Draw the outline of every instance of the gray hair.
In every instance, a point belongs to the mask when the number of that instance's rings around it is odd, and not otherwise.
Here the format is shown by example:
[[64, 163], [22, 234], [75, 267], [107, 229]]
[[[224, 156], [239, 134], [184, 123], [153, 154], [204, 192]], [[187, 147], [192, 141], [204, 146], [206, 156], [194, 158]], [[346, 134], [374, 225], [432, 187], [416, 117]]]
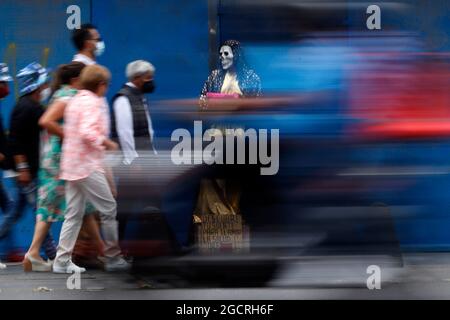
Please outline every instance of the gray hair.
[[138, 60], [132, 62], [127, 65], [126, 71], [126, 75], [129, 80], [133, 80], [136, 77], [141, 76], [149, 72], [153, 74], [155, 71], [155, 67], [149, 62], [142, 60]]

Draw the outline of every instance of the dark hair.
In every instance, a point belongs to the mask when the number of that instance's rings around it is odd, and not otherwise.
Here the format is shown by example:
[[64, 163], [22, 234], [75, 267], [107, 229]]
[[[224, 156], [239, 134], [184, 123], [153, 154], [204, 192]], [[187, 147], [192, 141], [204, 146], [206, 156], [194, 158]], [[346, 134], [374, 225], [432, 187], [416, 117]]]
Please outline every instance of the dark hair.
[[60, 89], [62, 85], [69, 85], [72, 79], [79, 77], [82, 71], [85, 67], [85, 64], [78, 62], [72, 62], [68, 64], [60, 65], [56, 71], [55, 75], [54, 80], [51, 86], [52, 93], [53, 93]]
[[84, 24], [82, 25], [81, 25], [80, 29], [75, 29], [72, 34], [72, 41], [77, 50], [81, 50], [85, 47], [85, 42], [91, 39], [91, 35], [90, 30], [97, 29], [93, 24]]

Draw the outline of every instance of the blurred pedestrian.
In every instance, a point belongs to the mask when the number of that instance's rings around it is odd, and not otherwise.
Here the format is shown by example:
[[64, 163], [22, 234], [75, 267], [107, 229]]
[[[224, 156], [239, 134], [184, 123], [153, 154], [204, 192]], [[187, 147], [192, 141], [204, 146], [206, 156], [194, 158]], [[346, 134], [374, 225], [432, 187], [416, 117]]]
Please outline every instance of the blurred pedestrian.
[[145, 94], [153, 93], [155, 88], [154, 79], [155, 67], [150, 63], [143, 60], [139, 60], [129, 63], [126, 70], [126, 75], [129, 80], [119, 91], [113, 98], [112, 129], [112, 136], [118, 139], [123, 156], [123, 162], [128, 165], [132, 164], [135, 159], [139, 158], [139, 152], [146, 153], [154, 150], [153, 140], [154, 132], [148, 106], [147, 100]]
[[74, 29], [72, 36], [72, 40], [73, 44], [77, 50], [77, 54], [73, 57], [73, 62], [80, 62], [88, 66], [96, 64], [96, 58], [100, 56], [104, 53], [105, 49], [105, 45], [97, 29], [94, 25], [90, 24], [83, 24], [79, 29]]
[[[46, 130], [42, 135], [41, 145], [42, 153], [41, 163], [39, 173], [38, 203], [37, 206], [35, 231], [32, 243], [27, 253], [23, 262], [24, 270], [27, 272], [33, 271], [38, 272], [52, 271], [52, 266], [40, 257], [40, 252], [41, 246], [53, 222], [64, 221], [64, 214], [66, 208], [64, 186], [64, 181], [59, 179], [60, 169], [61, 145], [63, 137], [63, 121], [64, 111], [68, 103], [81, 87], [80, 80], [80, 75], [85, 65], [79, 62], [73, 62], [69, 64], [60, 66], [57, 71], [55, 77], [52, 87], [53, 94], [49, 106], [44, 114], [38, 123]], [[85, 228], [88, 229], [93, 243], [99, 253], [102, 252], [103, 242], [100, 235], [96, 220], [94, 214], [95, 208], [88, 205], [86, 208], [86, 215], [84, 221]]]
[[[19, 85], [20, 97], [12, 112], [10, 123], [9, 145], [14, 161], [15, 168], [18, 173], [17, 179], [18, 197], [17, 205], [10, 215], [6, 216], [3, 224], [0, 230], [0, 238], [5, 237], [9, 232], [16, 221], [22, 216], [25, 211], [27, 204], [36, 210], [37, 186], [37, 174], [39, 169], [40, 149], [40, 131], [39, 120], [45, 110], [41, 102], [47, 101], [50, 94], [50, 90], [48, 85], [49, 77], [49, 71], [37, 63], [33, 62], [19, 72], [17, 76]], [[44, 250], [48, 259], [53, 260], [56, 255], [56, 246], [50, 233], [48, 233], [44, 241]]]
[[[72, 42], [77, 51], [73, 58], [73, 62], [80, 62], [88, 66], [97, 64], [97, 58], [104, 54], [105, 48], [105, 44], [96, 26], [92, 24], [83, 24], [79, 29], [75, 29], [72, 34]], [[97, 240], [91, 237], [95, 228], [99, 230], [98, 216], [96, 214], [97, 221], [89, 220], [88, 224], [84, 223], [80, 232], [80, 236], [74, 251], [74, 259], [83, 264], [98, 266], [98, 262], [95, 249], [91, 251], [90, 243]], [[109, 119], [110, 116], [109, 107], [106, 98], [104, 98], [104, 103], [105, 107], [103, 109]], [[112, 176], [112, 169], [106, 166], [105, 169], [108, 173], [108, 177]], [[117, 193], [116, 190], [112, 190], [114, 195]], [[111, 183], [109, 184], [112, 186], [115, 184]]]
[[60, 273], [86, 272], [84, 268], [79, 267], [72, 262], [72, 254], [81, 226], [87, 199], [100, 213], [102, 234], [104, 238], [105, 246], [104, 254], [106, 271], [118, 271], [127, 270], [129, 266], [122, 256], [118, 241], [117, 205], [112, 193], [105, 166], [105, 150], [118, 150], [118, 145], [108, 138], [109, 134], [107, 113], [101, 109], [105, 107], [104, 100], [110, 81], [110, 73], [106, 68], [96, 65], [92, 65], [85, 68], [81, 74], [81, 84], [83, 88], [66, 106], [64, 117], [64, 137], [61, 161], [61, 179], [66, 181], [65, 189], [67, 206], [65, 220], [62, 227], [56, 260], [53, 265], [53, 272]]
[[[14, 209], [14, 203], [3, 184], [3, 171], [0, 174], [0, 207], [6, 216], [11, 216], [12, 212]], [[0, 63], [0, 101], [8, 96], [10, 92], [9, 87], [9, 82], [13, 81], [12, 77], [9, 75], [9, 71], [7, 65], [3, 63]], [[3, 120], [0, 115], [0, 161], [3, 165], [6, 161], [7, 151], [6, 149], [7, 145], [7, 141], [5, 133], [3, 126]], [[0, 263], [0, 269], [5, 269], [7, 265]]]
[[154, 80], [155, 67], [150, 63], [143, 60], [138, 60], [127, 64], [126, 75], [129, 81], [123, 86], [113, 98], [113, 108], [111, 125], [113, 138], [119, 142], [123, 159], [122, 164], [115, 169], [118, 180], [118, 215], [120, 223], [119, 234], [123, 240], [128, 219], [133, 214], [140, 214], [146, 208], [153, 207], [156, 211], [159, 206], [158, 188], [150, 184], [152, 178], [149, 172], [144, 170], [150, 166], [156, 164], [156, 151], [153, 143], [154, 133], [147, 100], [145, 95], [154, 92], [155, 87]]

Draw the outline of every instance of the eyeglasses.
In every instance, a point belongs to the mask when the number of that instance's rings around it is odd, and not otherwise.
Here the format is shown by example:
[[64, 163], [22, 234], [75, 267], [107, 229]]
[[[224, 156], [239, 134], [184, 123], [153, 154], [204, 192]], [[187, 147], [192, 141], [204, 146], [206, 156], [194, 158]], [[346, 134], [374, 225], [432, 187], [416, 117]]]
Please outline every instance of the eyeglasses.
[[91, 40], [99, 42], [103, 41], [104, 40], [100, 37], [98, 38], [93, 38], [89, 40]]

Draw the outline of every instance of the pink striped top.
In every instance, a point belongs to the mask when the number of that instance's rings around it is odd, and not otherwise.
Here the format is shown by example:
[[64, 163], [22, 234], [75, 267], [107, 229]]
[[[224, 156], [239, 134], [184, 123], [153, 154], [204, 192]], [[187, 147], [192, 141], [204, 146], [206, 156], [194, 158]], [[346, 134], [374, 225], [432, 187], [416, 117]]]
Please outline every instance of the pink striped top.
[[102, 144], [109, 135], [109, 129], [108, 118], [105, 104], [104, 99], [87, 90], [81, 90], [67, 105], [65, 109], [64, 120], [64, 138], [61, 159], [61, 168], [60, 179], [70, 181], [74, 181], [86, 178], [95, 171], [104, 172], [104, 168], [105, 148]]

